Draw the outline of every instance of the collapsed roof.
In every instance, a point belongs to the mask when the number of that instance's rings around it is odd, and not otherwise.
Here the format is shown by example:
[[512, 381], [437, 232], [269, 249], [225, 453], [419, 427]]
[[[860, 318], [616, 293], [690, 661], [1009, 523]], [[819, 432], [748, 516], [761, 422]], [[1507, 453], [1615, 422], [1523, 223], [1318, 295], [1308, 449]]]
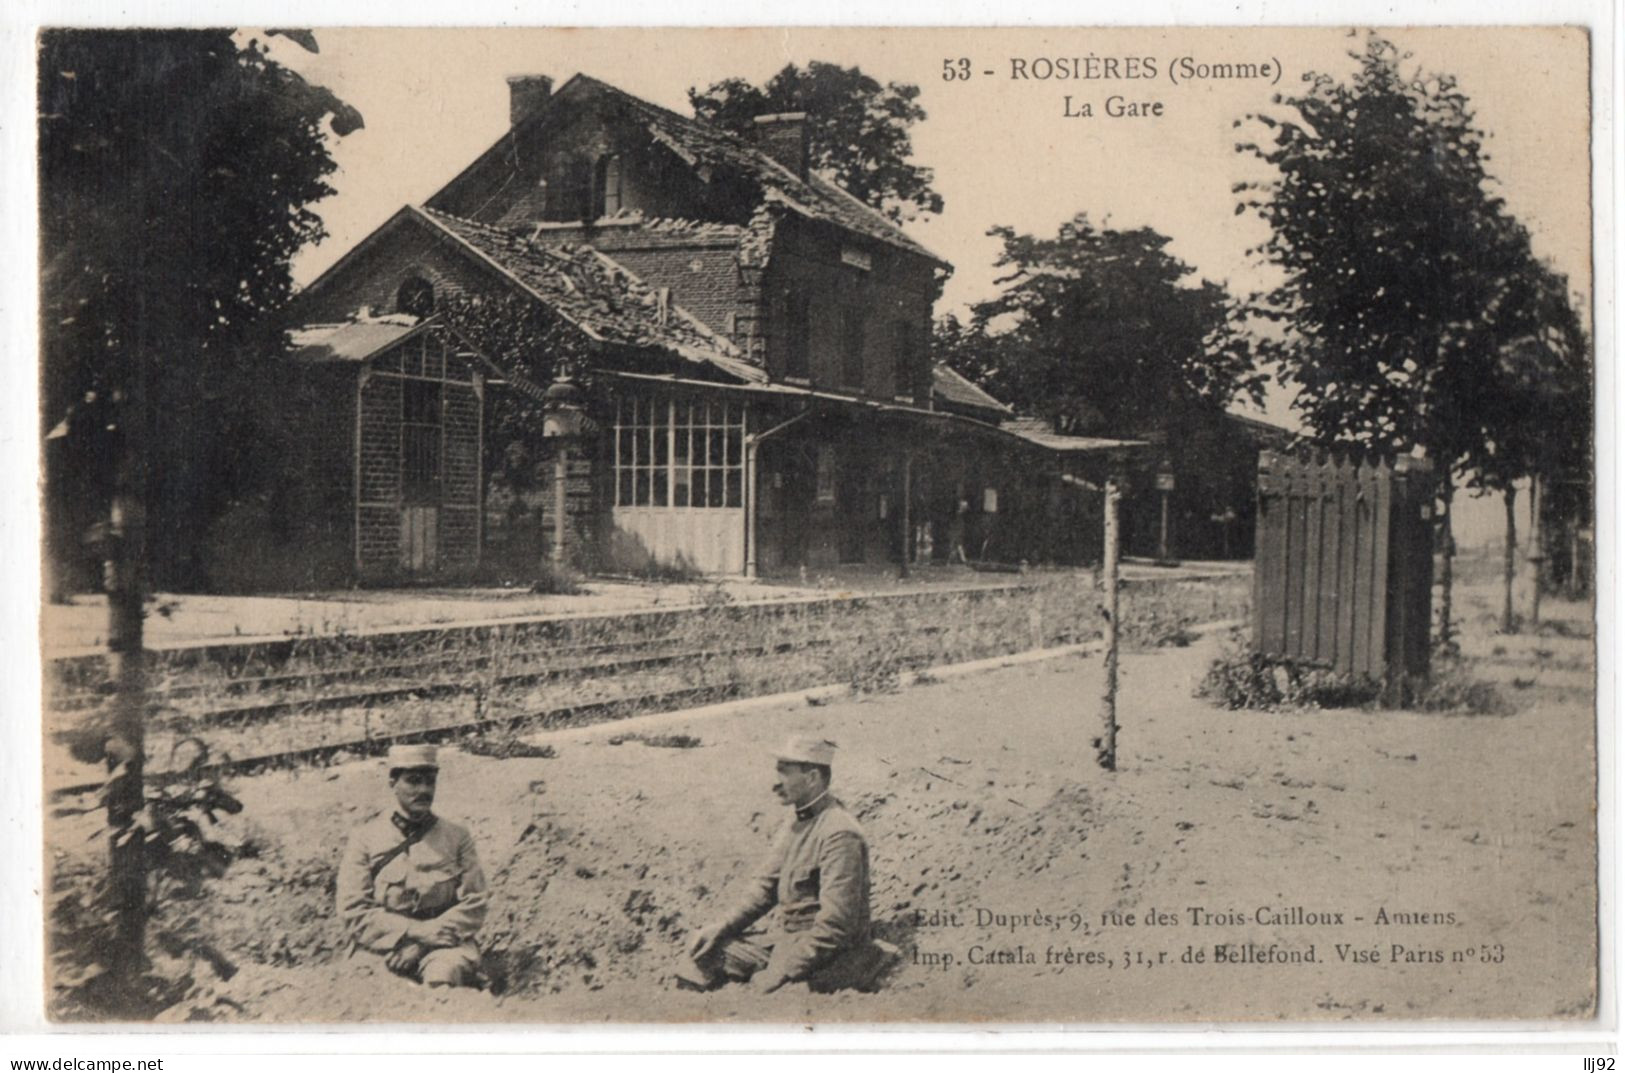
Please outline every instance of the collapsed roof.
[[413, 210], [503, 273], [523, 289], [595, 340], [630, 346], [661, 348], [692, 361], [707, 363], [742, 379], [761, 380], [766, 374], [738, 356], [735, 346], [670, 300], [669, 293], [649, 286], [632, 272], [592, 246], [579, 243], [544, 245], [522, 233], [467, 220], [431, 209]]
[[[584, 243], [545, 244], [521, 230], [509, 230], [456, 217], [433, 209], [405, 206], [306, 288], [310, 294], [338, 275], [346, 263], [404, 228], [424, 228], [474, 265], [492, 273], [521, 294], [536, 301], [594, 341], [641, 349], [655, 349], [747, 382], [765, 380], [765, 372], [742, 358], [733, 344], [671, 301], [668, 292], [653, 287], [609, 256]], [[370, 335], [384, 331], [390, 317], [362, 319], [346, 341], [360, 347]]]
[[821, 221], [920, 256], [947, 270], [952, 266], [913, 239], [885, 215], [811, 170], [804, 179], [746, 140], [734, 134], [668, 110], [587, 75], [577, 74], [476, 160], [471, 166], [426, 202], [438, 206], [463, 178], [501, 160], [518, 169], [510, 147], [526, 128], [547, 122], [548, 118], [591, 97], [609, 100], [644, 123], [651, 138], [683, 161], [707, 182], [720, 173], [747, 179], [759, 186], [765, 203], [810, 219]]

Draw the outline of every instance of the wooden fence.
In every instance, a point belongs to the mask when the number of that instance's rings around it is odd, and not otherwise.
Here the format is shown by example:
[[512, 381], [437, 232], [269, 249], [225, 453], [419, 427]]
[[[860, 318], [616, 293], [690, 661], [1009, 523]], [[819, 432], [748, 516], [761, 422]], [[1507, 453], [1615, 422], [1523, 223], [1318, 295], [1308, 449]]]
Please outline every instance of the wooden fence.
[[1321, 456], [1309, 458], [1266, 450], [1259, 459], [1254, 598], [1253, 646], [1261, 654], [1388, 680], [1396, 688], [1408, 677], [1427, 674], [1429, 652], [1434, 481], [1429, 463], [1405, 457], [1389, 462]]

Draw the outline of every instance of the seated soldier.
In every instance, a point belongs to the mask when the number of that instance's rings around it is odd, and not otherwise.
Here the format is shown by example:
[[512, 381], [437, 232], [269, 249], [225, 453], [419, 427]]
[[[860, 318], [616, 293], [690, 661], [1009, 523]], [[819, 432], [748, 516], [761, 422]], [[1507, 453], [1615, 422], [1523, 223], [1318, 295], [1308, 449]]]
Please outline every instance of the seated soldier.
[[[834, 743], [800, 736], [777, 752], [775, 794], [795, 812], [780, 828], [767, 857], [731, 910], [695, 934], [687, 948], [691, 962], [676, 974], [679, 987], [708, 990], [732, 981], [750, 981], [768, 993], [791, 983], [804, 982], [814, 991], [869, 987], [888, 963], [888, 949], [871, 941], [869, 859], [865, 834], [840, 802], [829, 794]], [[765, 935], [746, 938], [745, 931], [777, 905], [777, 927]]]
[[395, 796], [394, 809], [377, 814], [353, 829], [338, 871], [336, 901], [354, 952], [359, 947], [383, 956], [390, 971], [432, 986], [479, 986], [479, 953], [473, 941], [487, 910], [487, 885], [468, 830], [432, 813], [439, 767], [434, 746], [418, 745], [391, 747], [388, 759], [389, 785]]

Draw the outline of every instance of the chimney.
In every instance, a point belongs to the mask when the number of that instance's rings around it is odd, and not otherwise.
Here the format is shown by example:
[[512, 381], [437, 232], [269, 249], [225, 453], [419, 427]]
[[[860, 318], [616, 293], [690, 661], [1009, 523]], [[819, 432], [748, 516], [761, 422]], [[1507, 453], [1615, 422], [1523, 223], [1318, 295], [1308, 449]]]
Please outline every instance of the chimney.
[[799, 112], [756, 116], [754, 120], [757, 148], [789, 170], [799, 178], [806, 180], [808, 151], [806, 124], [806, 113]]
[[552, 92], [552, 79], [544, 75], [517, 75], [507, 77], [510, 97], [510, 126], [515, 127], [546, 103]]

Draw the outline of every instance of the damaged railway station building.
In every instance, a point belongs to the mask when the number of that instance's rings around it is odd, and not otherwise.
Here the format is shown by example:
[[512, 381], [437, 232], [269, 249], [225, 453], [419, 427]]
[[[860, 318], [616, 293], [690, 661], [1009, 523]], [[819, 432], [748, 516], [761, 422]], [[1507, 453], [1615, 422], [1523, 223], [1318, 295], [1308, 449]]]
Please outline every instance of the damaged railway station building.
[[298, 297], [290, 358], [312, 432], [305, 501], [321, 549], [299, 551], [355, 583], [515, 574], [551, 559], [592, 571], [629, 572], [664, 564], [711, 574], [772, 574], [847, 563], [1084, 562], [1099, 556], [1100, 480], [1139, 446], [1131, 441], [1057, 435], [1031, 423], [931, 358], [932, 306], [951, 267], [874, 210], [810, 170], [804, 116], [760, 116], [753, 140], [720, 131], [578, 74], [556, 90], [546, 76], [510, 77], [510, 130], [422, 206], [405, 206], [316, 280]]

